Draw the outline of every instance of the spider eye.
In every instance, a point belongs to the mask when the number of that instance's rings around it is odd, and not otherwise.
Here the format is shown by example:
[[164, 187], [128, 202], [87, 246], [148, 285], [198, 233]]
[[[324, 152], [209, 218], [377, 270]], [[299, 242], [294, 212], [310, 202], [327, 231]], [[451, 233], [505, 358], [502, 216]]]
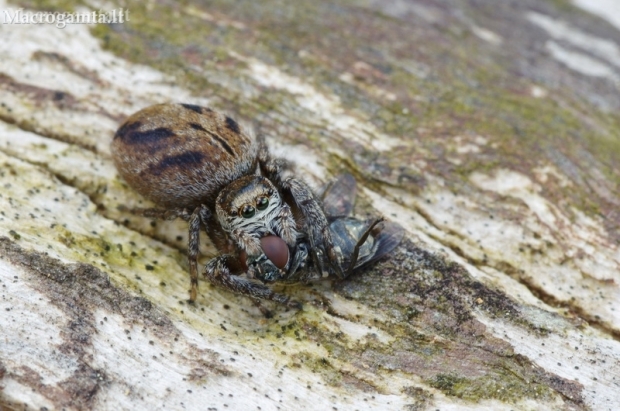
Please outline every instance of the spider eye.
[[259, 210], [264, 210], [268, 207], [269, 203], [269, 199], [267, 198], [268, 197], [262, 196], [258, 198], [256, 204], [256, 208]]
[[254, 216], [256, 211], [254, 207], [252, 205], [246, 204], [240, 210], [240, 215], [244, 218], [250, 218]]

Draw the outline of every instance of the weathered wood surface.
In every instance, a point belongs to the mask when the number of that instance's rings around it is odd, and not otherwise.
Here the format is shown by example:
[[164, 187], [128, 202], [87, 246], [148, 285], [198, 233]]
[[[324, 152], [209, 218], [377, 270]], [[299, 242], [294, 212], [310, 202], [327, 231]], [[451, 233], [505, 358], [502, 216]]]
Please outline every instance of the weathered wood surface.
[[[620, 33], [617, 27], [564, 1], [368, 1], [225, 2], [129, 5], [131, 21], [113, 26], [0, 24], [0, 409], [282, 409], [442, 409], [616, 409], [620, 403], [620, 195], [620, 118]], [[383, 214], [402, 223], [408, 237], [390, 258], [344, 282], [286, 288], [305, 305], [300, 313], [275, 308], [275, 318], [266, 320], [249, 300], [223, 292], [202, 281], [196, 306], [187, 305], [186, 225], [181, 222], [151, 222], [118, 211], [118, 205], [135, 206], [146, 204], [119, 179], [109, 156], [109, 143], [120, 120], [144, 106], [165, 101], [179, 101], [212, 106], [253, 124], [268, 137], [274, 152], [296, 161], [300, 174], [317, 187], [342, 171], [354, 172], [361, 187], [357, 213]], [[105, 10], [103, 3], [46, 2], [47, 10]], [[38, 4], [26, 2], [10, 6], [36, 10]], [[205, 260], [215, 251], [204, 245]]]

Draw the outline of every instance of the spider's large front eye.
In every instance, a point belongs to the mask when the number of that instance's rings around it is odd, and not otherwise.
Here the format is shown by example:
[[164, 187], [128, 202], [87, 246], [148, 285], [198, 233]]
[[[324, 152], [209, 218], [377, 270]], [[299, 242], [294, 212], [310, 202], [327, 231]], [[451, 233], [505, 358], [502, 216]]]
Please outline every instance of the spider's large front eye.
[[269, 199], [267, 198], [268, 197], [262, 196], [258, 198], [256, 204], [256, 208], [259, 210], [264, 210], [268, 207], [269, 203]]
[[240, 215], [244, 218], [250, 218], [254, 216], [256, 211], [254, 207], [252, 205], [246, 204], [240, 209]]

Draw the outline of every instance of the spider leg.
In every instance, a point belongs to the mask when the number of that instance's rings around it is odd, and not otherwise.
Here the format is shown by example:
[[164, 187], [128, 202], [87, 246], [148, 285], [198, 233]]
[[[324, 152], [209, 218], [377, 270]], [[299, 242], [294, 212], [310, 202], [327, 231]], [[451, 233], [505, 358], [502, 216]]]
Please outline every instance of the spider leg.
[[234, 229], [231, 234], [232, 237], [236, 239], [236, 242], [240, 249], [244, 250], [249, 256], [255, 256], [259, 255], [263, 253], [261, 247], [260, 239], [252, 234], [244, 230], [240, 229]]
[[314, 262], [324, 275], [330, 274], [329, 269], [325, 266], [328, 261], [331, 268], [336, 270], [336, 274], [342, 276], [342, 254], [338, 247], [334, 245], [328, 221], [324, 213], [320, 202], [314, 195], [308, 186], [300, 180], [293, 178], [289, 178], [282, 182], [282, 189], [290, 193], [294, 202], [304, 217], [304, 230], [307, 234], [309, 239]]
[[256, 138], [259, 145], [258, 155], [257, 156], [261, 172], [264, 175], [278, 187], [281, 185], [285, 177], [292, 176], [292, 170], [289, 162], [280, 158], [272, 158], [265, 140], [263, 136], [261, 134]]
[[197, 296], [198, 282], [198, 269], [197, 260], [199, 252], [200, 232], [201, 221], [200, 216], [201, 208], [197, 207], [191, 215], [189, 219], [189, 229], [188, 252], [188, 256], [191, 286], [190, 291], [190, 296], [189, 301], [194, 302]]
[[293, 212], [287, 204], [283, 203], [277, 216], [272, 220], [271, 229], [278, 235], [291, 247], [295, 247], [298, 239], [298, 234], [297, 227]]
[[201, 204], [200, 207], [199, 214], [201, 222], [203, 226], [207, 227], [212, 218], [212, 214], [204, 204]]
[[239, 272], [242, 267], [242, 262], [235, 256], [229, 254], [225, 254], [217, 257], [209, 261], [205, 267], [204, 271], [204, 275], [210, 283], [221, 288], [238, 294], [242, 294], [257, 299], [264, 299], [271, 300], [284, 305], [290, 308], [300, 309], [301, 305], [299, 302], [292, 300], [286, 295], [275, 293], [267, 286], [250, 281], [234, 274]]

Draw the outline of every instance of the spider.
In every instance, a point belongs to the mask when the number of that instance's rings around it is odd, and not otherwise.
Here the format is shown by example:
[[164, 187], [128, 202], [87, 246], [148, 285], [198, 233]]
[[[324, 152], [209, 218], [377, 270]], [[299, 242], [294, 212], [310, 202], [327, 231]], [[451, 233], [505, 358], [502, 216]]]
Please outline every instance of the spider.
[[383, 256], [398, 244], [403, 233], [392, 224], [381, 230], [378, 225], [382, 219], [366, 222], [349, 217], [355, 192], [355, 179], [349, 175], [341, 178], [324, 192], [325, 208], [306, 183], [294, 176], [287, 161], [271, 157], [263, 137], [256, 138], [231, 118], [208, 108], [195, 105], [166, 103], [148, 107], [130, 116], [117, 131], [111, 144], [112, 157], [119, 172], [131, 187], [161, 208], [133, 210], [142, 216], [168, 219], [181, 218], [189, 223], [188, 257], [191, 284], [189, 301], [194, 302], [197, 296], [198, 278], [199, 233], [202, 227], [221, 254], [208, 262], [204, 269], [205, 278], [215, 286], [254, 298], [271, 300], [292, 308], [301, 308], [300, 303], [271, 290], [265, 282], [307, 281], [332, 275], [343, 279], [354, 270]]

